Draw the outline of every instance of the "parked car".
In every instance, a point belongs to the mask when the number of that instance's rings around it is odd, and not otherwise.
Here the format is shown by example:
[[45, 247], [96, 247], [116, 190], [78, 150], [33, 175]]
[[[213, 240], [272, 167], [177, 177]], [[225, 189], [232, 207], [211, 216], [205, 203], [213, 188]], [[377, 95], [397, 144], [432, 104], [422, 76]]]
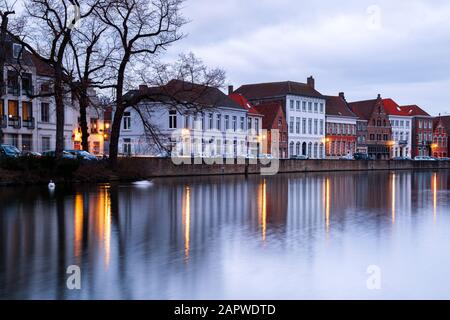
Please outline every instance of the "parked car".
[[259, 154], [258, 157], [260, 159], [273, 159], [273, 155], [269, 154]]
[[67, 150], [67, 152], [75, 156], [76, 156], [77, 159], [87, 161], [98, 161], [98, 158], [94, 155], [86, 151], [82, 150]]
[[392, 158], [392, 160], [396, 161], [400, 161], [411, 160], [410, 158], [406, 157], [396, 157]]
[[[74, 155], [66, 151], [63, 151], [62, 158], [65, 159], [77, 160], [77, 157]], [[42, 153], [42, 156], [45, 157], [52, 158], [56, 157], [55, 154], [56, 154], [55, 151], [46, 151]]]
[[368, 154], [362, 153], [355, 153], [353, 156], [354, 160], [371, 160]]
[[428, 156], [417, 156], [413, 159], [416, 161], [437, 161], [436, 159]]
[[292, 156], [291, 159], [298, 160], [309, 160], [309, 157], [305, 155], [298, 155], [296, 156]]
[[29, 151], [22, 151], [21, 156], [25, 157], [34, 158], [38, 158], [42, 157], [42, 154], [37, 152]]
[[354, 156], [350, 154], [348, 154], [345, 156], [340, 157], [340, 160], [350, 160], [348, 161], [352, 160], [355, 160]]
[[437, 159], [440, 161], [450, 161], [450, 158], [446, 157], [442, 157], [442, 158]]
[[0, 157], [5, 158], [17, 158], [21, 156], [21, 154], [20, 150], [16, 147], [12, 145], [11, 145], [4, 144], [0, 145]]

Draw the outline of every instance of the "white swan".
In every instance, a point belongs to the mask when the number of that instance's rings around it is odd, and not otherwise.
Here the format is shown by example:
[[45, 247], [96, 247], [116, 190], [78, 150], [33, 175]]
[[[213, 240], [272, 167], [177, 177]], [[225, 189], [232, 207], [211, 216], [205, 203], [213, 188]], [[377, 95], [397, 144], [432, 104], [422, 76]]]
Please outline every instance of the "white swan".
[[55, 183], [51, 180], [48, 185], [48, 189], [50, 190], [54, 190], [56, 187]]

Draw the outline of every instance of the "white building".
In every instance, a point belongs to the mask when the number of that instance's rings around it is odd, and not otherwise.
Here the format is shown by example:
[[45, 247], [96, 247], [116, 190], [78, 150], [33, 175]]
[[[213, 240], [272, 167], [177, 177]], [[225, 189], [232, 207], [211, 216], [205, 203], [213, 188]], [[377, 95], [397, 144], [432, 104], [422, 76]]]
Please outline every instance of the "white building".
[[241, 94], [254, 104], [257, 105], [261, 103], [272, 101], [277, 101], [282, 103], [288, 127], [288, 158], [300, 155], [306, 155], [313, 159], [325, 159], [325, 140], [326, 100], [319, 92], [315, 90], [315, 82], [313, 77], [309, 77], [306, 84], [291, 81], [270, 83], [252, 84], [242, 86], [235, 92]]
[[403, 157], [412, 158], [413, 147], [412, 146], [412, 138], [413, 118], [406, 110], [401, 108], [394, 100], [390, 99], [383, 99], [383, 104], [387, 114], [388, 114], [392, 129], [393, 145], [391, 153], [391, 158], [399, 157]]
[[[17, 59], [21, 51], [21, 46], [6, 40], [7, 60], [4, 72], [5, 85], [2, 89], [0, 103], [0, 131], [1, 143], [14, 145], [21, 150], [41, 152], [55, 149], [56, 137], [56, 122], [55, 103], [53, 97], [42, 97], [29, 99], [34, 94], [50, 92], [52, 84], [52, 72], [51, 68], [38, 59], [32, 56], [27, 52], [23, 52], [21, 59], [21, 68], [18, 67]], [[77, 121], [77, 110], [69, 97], [65, 111], [65, 128], [64, 132], [66, 148], [73, 148], [72, 140], [73, 130]]]
[[[247, 133], [248, 119], [246, 110], [218, 89], [206, 87], [172, 79], [166, 86], [155, 88], [148, 88], [142, 85], [139, 90], [128, 92], [129, 97], [146, 92], [156, 97], [141, 102], [136, 109], [132, 108], [127, 109], [123, 116], [119, 144], [119, 154], [126, 156], [157, 156], [169, 151], [186, 156], [212, 156], [243, 157], [248, 154], [248, 138]], [[173, 133], [182, 131], [182, 141], [173, 141]], [[162, 91], [171, 93], [175, 98], [168, 101], [166, 94], [161, 94]], [[149, 123], [152, 131], [150, 132], [145, 123]], [[194, 98], [195, 93], [199, 94]], [[176, 151], [175, 146], [179, 147]]]

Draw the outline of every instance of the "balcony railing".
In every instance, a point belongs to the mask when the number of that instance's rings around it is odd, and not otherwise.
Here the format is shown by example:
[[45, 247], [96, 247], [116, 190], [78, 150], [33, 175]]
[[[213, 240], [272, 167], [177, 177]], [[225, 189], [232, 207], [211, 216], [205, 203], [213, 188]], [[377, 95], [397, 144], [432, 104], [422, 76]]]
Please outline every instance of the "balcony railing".
[[8, 86], [7, 92], [9, 92], [7, 93], [15, 96], [19, 96], [20, 94], [20, 90], [19, 86]]
[[7, 117], [6, 115], [2, 115], [1, 117], [0, 115], [0, 127], [2, 128], [6, 128], [7, 126], [8, 120], [7, 122]]
[[12, 127], [16, 129], [20, 129], [21, 127], [21, 117], [17, 116], [9, 116], [8, 119], [8, 123], [9, 127]]
[[399, 142], [399, 145], [404, 145], [402, 146], [408, 145], [408, 141], [406, 140], [399, 140], [398, 144]]
[[31, 130], [35, 129], [35, 118], [31, 117], [32, 118], [24, 119], [23, 122], [23, 127], [28, 128], [26, 129], [31, 129]]

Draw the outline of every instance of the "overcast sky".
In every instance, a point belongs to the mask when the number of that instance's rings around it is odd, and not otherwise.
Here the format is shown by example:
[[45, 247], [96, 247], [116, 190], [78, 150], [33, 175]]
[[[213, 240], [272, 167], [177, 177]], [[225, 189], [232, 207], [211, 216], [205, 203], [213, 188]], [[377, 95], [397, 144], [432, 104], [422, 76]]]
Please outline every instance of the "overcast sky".
[[170, 56], [183, 52], [191, 51], [209, 65], [223, 68], [227, 73], [228, 83], [236, 87], [248, 83], [290, 80], [304, 82], [309, 75], [315, 76], [317, 89], [324, 94], [335, 94], [344, 90], [349, 101], [376, 98], [377, 94], [395, 99], [400, 105], [418, 104], [434, 115], [450, 111], [450, 0], [395, 0], [383, 1], [347, 0], [343, 1], [327, 0], [306, 1], [302, 0], [186, 0], [184, 15], [192, 21], [184, 29], [188, 37], [172, 47], [169, 51]]

